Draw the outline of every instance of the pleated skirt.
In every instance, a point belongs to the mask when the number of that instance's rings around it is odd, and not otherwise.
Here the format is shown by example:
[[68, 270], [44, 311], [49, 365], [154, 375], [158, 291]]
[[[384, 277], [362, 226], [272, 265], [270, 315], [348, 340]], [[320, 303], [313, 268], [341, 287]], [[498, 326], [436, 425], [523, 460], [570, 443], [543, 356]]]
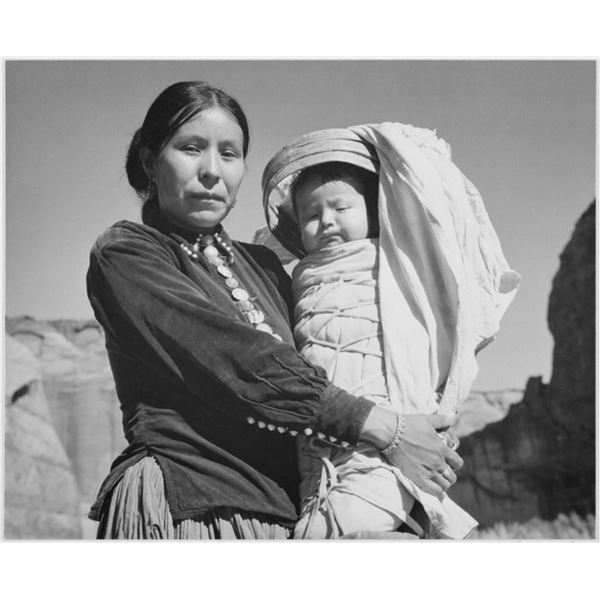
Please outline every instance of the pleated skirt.
[[161, 469], [153, 457], [145, 457], [126, 470], [122, 478], [112, 491], [108, 504], [104, 509], [97, 532], [97, 539], [171, 539], [186, 540], [248, 539], [252, 540], [271, 539], [280, 540], [290, 538], [291, 529], [266, 520], [264, 515], [228, 508], [220, 508], [203, 513], [199, 518], [174, 522], [165, 494], [164, 481]]

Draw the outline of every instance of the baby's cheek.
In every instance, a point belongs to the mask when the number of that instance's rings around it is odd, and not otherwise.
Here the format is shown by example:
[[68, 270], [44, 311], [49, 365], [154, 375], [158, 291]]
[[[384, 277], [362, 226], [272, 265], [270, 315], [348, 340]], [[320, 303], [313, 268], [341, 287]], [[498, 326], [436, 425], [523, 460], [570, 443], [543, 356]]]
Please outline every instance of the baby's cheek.
[[314, 249], [315, 240], [314, 236], [305, 230], [301, 231], [301, 237], [304, 248], [308, 253]]

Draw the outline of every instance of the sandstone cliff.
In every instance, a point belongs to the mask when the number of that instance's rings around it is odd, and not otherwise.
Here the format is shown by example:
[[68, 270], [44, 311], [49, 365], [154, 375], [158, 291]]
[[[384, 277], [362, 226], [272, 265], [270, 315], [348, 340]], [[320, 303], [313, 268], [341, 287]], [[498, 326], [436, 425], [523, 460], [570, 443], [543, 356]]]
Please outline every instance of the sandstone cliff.
[[504, 418], [463, 439], [460, 451], [466, 465], [450, 495], [471, 512], [484, 526], [497, 522], [522, 522], [535, 516], [550, 520], [560, 514], [574, 511], [583, 517], [595, 512], [595, 309], [595, 201], [581, 217], [571, 238], [560, 257], [560, 267], [554, 279], [548, 310], [548, 324], [554, 338], [553, 369], [550, 384], [544, 384], [538, 376], [528, 381], [522, 402], [513, 405]]
[[11, 338], [28, 347], [35, 358], [39, 367], [53, 425], [71, 463], [78, 485], [82, 503], [89, 506], [95, 497], [102, 479], [106, 476], [113, 460], [126, 444], [122, 431], [121, 417], [113, 381], [104, 345], [104, 339], [100, 326], [94, 321], [59, 321], [45, 322], [23, 317], [6, 320], [6, 330]]
[[30, 351], [22, 344], [7, 336], [5, 345], [6, 357], [5, 403], [4, 492], [4, 536], [9, 539], [79, 538], [83, 534], [80, 519], [79, 490], [68, 458], [53, 425], [37, 361]]

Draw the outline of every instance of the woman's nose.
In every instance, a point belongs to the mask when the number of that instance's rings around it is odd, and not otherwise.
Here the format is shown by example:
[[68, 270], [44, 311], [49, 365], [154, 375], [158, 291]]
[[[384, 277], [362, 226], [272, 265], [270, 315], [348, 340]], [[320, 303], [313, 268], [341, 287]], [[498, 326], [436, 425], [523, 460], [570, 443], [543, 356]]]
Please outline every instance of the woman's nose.
[[220, 177], [220, 171], [218, 157], [214, 152], [208, 151], [203, 154], [203, 155], [198, 168], [198, 177], [204, 182], [209, 185], [213, 185], [219, 181]]

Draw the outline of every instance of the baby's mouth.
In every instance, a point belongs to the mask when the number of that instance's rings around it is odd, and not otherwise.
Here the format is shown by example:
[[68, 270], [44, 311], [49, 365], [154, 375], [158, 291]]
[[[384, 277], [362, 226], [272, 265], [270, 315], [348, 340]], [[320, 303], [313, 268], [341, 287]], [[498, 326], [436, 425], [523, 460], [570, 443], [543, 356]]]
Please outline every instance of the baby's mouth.
[[343, 241], [340, 235], [338, 234], [329, 234], [331, 235], [323, 236], [321, 239], [321, 246], [324, 247], [341, 243]]

